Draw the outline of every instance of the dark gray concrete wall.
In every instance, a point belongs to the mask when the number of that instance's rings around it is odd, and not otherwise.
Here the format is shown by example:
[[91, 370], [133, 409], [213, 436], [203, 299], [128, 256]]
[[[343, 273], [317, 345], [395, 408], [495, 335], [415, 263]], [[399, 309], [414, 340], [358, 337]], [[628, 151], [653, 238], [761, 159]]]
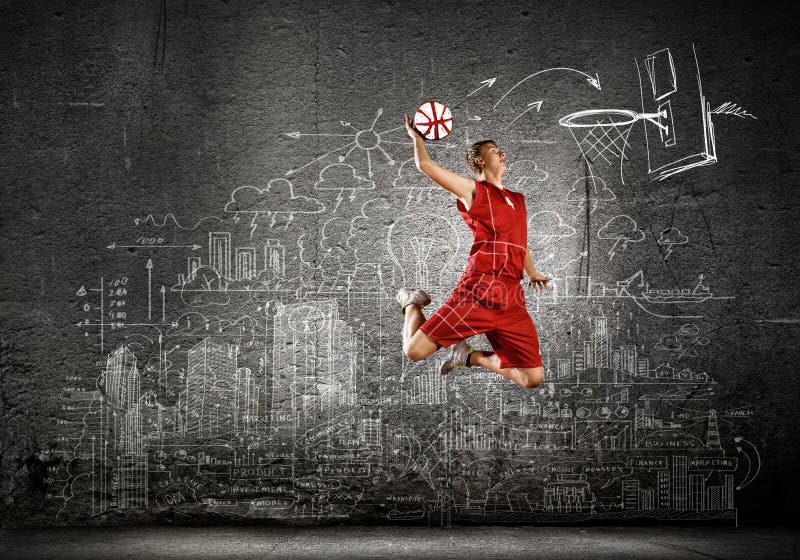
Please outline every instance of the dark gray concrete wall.
[[[755, 3], [471, 2], [151, 2], [8, 2], [2, 22], [2, 363], [0, 367], [0, 462], [3, 525], [273, 520], [295, 523], [360, 522], [672, 522], [786, 522], [799, 499], [796, 480], [797, 236], [797, 29], [782, 6]], [[405, 284], [432, 292], [432, 313], [452, 291], [469, 253], [470, 237], [451, 196], [416, 172], [401, 116], [433, 98], [451, 106], [455, 129], [447, 139], [427, 143], [433, 159], [465, 176], [465, 145], [490, 136], [509, 153], [507, 188], [526, 194], [533, 261], [553, 281], [547, 293], [526, 295], [542, 344], [546, 382], [527, 390], [479, 367], [441, 380], [437, 370], [444, 351], [416, 364], [403, 357], [395, 292]], [[567, 128], [558, 119], [593, 108], [659, 114], [624, 126]], [[483, 335], [472, 344], [489, 349]]]

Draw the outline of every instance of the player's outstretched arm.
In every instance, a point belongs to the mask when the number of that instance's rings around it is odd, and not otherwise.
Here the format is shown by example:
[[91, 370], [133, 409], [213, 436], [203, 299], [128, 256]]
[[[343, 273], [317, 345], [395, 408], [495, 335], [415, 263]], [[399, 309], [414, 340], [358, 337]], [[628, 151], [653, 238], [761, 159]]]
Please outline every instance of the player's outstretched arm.
[[430, 157], [427, 151], [422, 137], [413, 126], [409, 116], [405, 114], [405, 123], [407, 132], [414, 142], [414, 155], [416, 167], [436, 183], [452, 193], [461, 200], [469, 209], [474, 198], [475, 188], [474, 180], [457, 174], [436, 164]]

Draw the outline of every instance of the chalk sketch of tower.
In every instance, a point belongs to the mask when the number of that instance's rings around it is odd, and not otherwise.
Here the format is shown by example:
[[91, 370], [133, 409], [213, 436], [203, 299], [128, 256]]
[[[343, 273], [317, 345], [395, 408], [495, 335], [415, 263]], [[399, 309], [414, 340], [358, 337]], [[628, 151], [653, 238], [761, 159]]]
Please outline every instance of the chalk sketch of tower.
[[187, 258], [187, 277], [189, 281], [194, 281], [195, 279], [197, 269], [202, 265], [200, 257], [191, 256]]
[[629, 510], [638, 510], [640, 505], [639, 503], [640, 483], [639, 479], [622, 479], [622, 501], [624, 509]]
[[221, 277], [231, 279], [231, 236], [230, 232], [209, 232], [209, 264]]
[[702, 511], [706, 509], [706, 503], [705, 496], [706, 492], [705, 483], [705, 477], [702, 475], [696, 475], [694, 474], [689, 476], [689, 509], [695, 511]]
[[621, 346], [620, 359], [620, 365], [623, 372], [628, 373], [632, 375], [636, 375], [637, 355], [637, 350], [636, 345], [630, 344], [625, 344]]
[[236, 409], [240, 414], [237, 420], [237, 432], [240, 428], [244, 433], [249, 433], [253, 431], [257, 423], [258, 415], [259, 388], [254, 382], [251, 369], [246, 367], [237, 368], [237, 381], [235, 398], [236, 400]]
[[601, 315], [595, 318], [595, 330], [591, 338], [593, 353], [592, 366], [600, 368], [607, 368], [610, 366], [609, 361], [609, 339], [607, 325], [607, 319], [601, 310]]
[[333, 300], [325, 300], [278, 306], [275, 318], [273, 361], [273, 382], [271, 416], [271, 427], [279, 434], [294, 441], [295, 436], [331, 421], [335, 417], [352, 409], [356, 399], [355, 386], [356, 358], [359, 354], [357, 339], [348, 325], [339, 319], [337, 303]]
[[105, 389], [107, 401], [114, 411], [114, 441], [119, 461], [116, 467], [117, 479], [117, 506], [122, 509], [129, 508], [147, 507], [148, 502], [147, 488], [148, 484], [147, 467], [147, 456], [144, 452], [141, 427], [140, 395], [141, 389], [140, 377], [136, 363], [136, 357], [127, 346], [122, 346], [110, 355], [107, 360], [105, 375]]
[[382, 438], [382, 412], [380, 409], [376, 412], [369, 410], [364, 412], [364, 416], [361, 418], [360, 435], [360, 440], [369, 447], [380, 447]]
[[256, 275], [256, 249], [253, 247], [237, 247], [235, 250], [235, 280], [246, 280], [254, 278]]
[[264, 270], [271, 270], [277, 277], [285, 277], [285, 247], [276, 239], [267, 239], [266, 244], [264, 247]]
[[110, 403], [115, 406], [121, 406], [122, 403], [127, 400], [126, 391], [126, 380], [129, 375], [137, 372], [135, 355], [131, 352], [127, 346], [122, 346], [109, 355], [106, 366], [104, 387], [107, 398]]
[[596, 367], [594, 360], [595, 356], [594, 357], [593, 347], [591, 341], [585, 340], [583, 344], [584, 344], [583, 359], [583, 364], [585, 368], [589, 368]]
[[136, 357], [127, 346], [122, 346], [110, 355], [107, 360], [105, 376], [105, 389], [108, 403], [115, 409], [116, 417], [114, 428], [116, 448], [121, 453], [142, 453], [141, 415], [139, 403], [140, 391], [140, 377], [136, 363]]
[[227, 342], [206, 338], [189, 350], [186, 381], [187, 387], [187, 433], [204, 437], [212, 437], [232, 432], [235, 427], [235, 420], [238, 415], [236, 399], [237, 348]]
[[666, 509], [670, 508], [671, 502], [671, 485], [669, 472], [666, 469], [658, 471], [657, 476], [658, 504], [658, 509]]
[[717, 418], [717, 411], [711, 408], [708, 413], [708, 422], [706, 448], [720, 449], [722, 448], [721, 444]]
[[673, 508], [677, 510], [688, 510], [688, 456], [673, 456]]

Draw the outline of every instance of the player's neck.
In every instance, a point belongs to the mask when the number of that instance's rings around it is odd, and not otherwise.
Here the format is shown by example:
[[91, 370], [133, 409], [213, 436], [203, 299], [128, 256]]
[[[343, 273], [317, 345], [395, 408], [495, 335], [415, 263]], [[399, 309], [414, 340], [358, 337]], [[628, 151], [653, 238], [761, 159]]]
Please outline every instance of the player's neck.
[[496, 174], [491, 172], [487, 172], [483, 171], [479, 177], [479, 180], [487, 182], [492, 184], [502, 189], [506, 188], [502, 184], [502, 174]]

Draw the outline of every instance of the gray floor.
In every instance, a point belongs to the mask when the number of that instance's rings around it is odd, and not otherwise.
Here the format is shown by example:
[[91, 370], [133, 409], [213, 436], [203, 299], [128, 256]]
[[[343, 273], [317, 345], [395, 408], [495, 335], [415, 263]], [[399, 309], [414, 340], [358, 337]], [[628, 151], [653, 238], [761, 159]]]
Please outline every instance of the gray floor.
[[796, 528], [576, 527], [460, 527], [448, 529], [437, 528], [371, 527], [280, 528], [258, 527], [225, 528], [103, 528], [0, 530], [0, 558], [109, 559], [136, 558], [275, 558], [290, 559], [313, 558], [337, 559], [380, 558], [453, 558], [508, 559], [526, 558], [616, 560], [629, 558], [666, 559], [781, 559], [800, 558], [800, 531]]

